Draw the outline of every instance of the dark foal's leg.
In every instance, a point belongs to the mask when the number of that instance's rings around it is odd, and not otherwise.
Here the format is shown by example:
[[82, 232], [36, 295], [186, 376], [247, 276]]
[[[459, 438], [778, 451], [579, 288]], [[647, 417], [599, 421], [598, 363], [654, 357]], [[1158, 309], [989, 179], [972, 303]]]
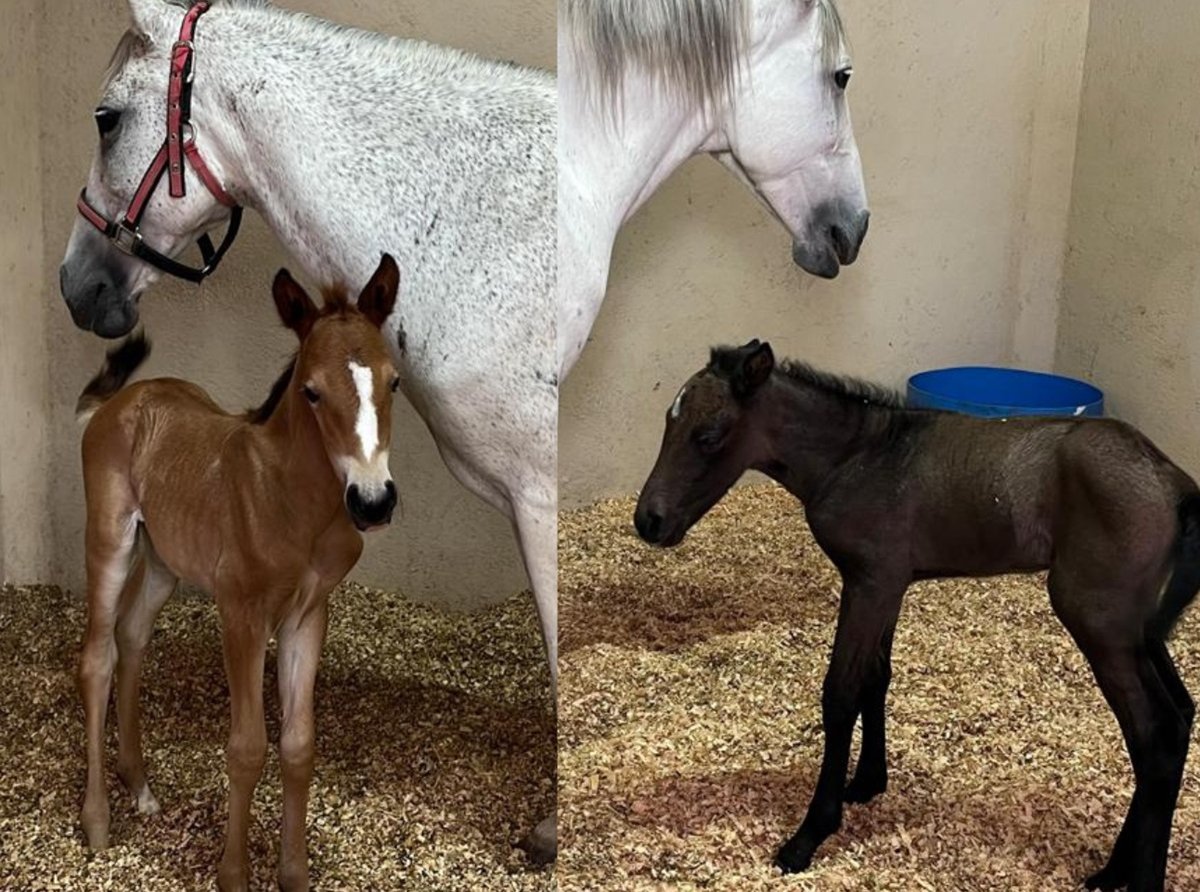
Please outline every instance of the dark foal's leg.
[[[1146, 788], [1139, 784], [1136, 788], [1130, 807], [1109, 859], [1104, 868], [1084, 880], [1087, 888], [1095, 890], [1115, 890], [1125, 887], [1130, 881], [1134, 865], [1134, 850], [1137, 832], [1147, 806]], [[1147, 652], [1158, 678], [1187, 729], [1184, 739], [1180, 768], [1181, 774], [1185, 763], [1195, 711], [1194, 701], [1180, 679], [1165, 644], [1156, 640], [1146, 643]], [[1167, 831], [1169, 841], [1170, 826], [1168, 822]]]
[[888, 784], [885, 723], [886, 719], [886, 699], [892, 675], [891, 656], [895, 624], [885, 632], [874, 674], [865, 687], [862, 700], [862, 744], [855, 774], [845, 790], [843, 800], [849, 803], [865, 803], [887, 790]]
[[774, 861], [786, 874], [807, 869], [818, 846], [840, 827], [851, 741], [865, 690], [875, 671], [884, 637], [894, 626], [905, 588], [904, 584], [845, 581], [843, 588], [839, 619], [831, 662], [824, 682], [822, 704], [825, 741], [823, 761], [816, 788], [806, 816], [799, 829], [779, 850]]

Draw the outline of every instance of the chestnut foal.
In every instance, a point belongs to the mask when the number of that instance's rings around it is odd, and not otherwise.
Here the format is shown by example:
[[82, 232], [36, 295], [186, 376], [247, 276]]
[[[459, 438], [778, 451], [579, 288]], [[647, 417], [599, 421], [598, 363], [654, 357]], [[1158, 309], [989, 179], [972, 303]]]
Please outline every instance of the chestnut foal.
[[242, 415], [227, 414], [193, 383], [161, 378], [122, 386], [149, 352], [139, 336], [116, 348], [80, 398], [78, 413], [92, 416], [82, 439], [87, 515], [88, 620], [79, 675], [87, 732], [87, 786], [81, 821], [91, 849], [108, 844], [109, 810], [103, 761], [104, 726], [114, 666], [117, 672], [118, 773], [142, 814], [155, 813], [159, 807], [147, 783], [141, 748], [138, 705], [139, 668], [158, 612], [180, 577], [213, 592], [220, 617], [232, 715], [226, 759], [230, 790], [225, 847], [217, 878], [221, 890], [244, 890], [248, 884], [247, 835], [251, 798], [264, 766], [267, 745], [263, 703], [263, 672], [268, 639], [276, 634], [282, 723], [280, 757], [283, 786], [282, 841], [278, 877], [282, 890], [308, 889], [306, 810], [314, 753], [313, 690], [327, 622], [327, 596], [355, 564], [362, 550], [361, 532], [388, 523], [397, 498], [388, 467], [391, 396], [399, 381], [380, 327], [394, 308], [399, 274], [394, 260], [386, 254], [354, 308], [344, 294], [328, 296], [322, 311], [284, 269], [274, 278], [273, 295], [281, 320], [300, 337], [299, 352], [262, 409]]

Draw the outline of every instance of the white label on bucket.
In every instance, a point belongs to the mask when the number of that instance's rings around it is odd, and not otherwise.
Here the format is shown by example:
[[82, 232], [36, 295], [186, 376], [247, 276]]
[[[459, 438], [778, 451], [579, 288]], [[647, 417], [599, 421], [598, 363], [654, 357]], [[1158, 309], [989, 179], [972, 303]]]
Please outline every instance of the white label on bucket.
[[1076, 417], [1083, 415], [1087, 408], [1086, 404], [1085, 406], [1080, 406], [1075, 410], [1074, 415]]

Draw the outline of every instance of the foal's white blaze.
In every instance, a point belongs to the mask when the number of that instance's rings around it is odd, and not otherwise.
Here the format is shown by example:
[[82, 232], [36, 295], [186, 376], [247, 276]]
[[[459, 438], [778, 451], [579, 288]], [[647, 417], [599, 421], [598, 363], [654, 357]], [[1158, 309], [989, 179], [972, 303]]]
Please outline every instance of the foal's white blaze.
[[355, 384], [359, 405], [355, 429], [360, 442], [362, 458], [368, 462], [373, 458], [379, 442], [378, 421], [373, 398], [373, 374], [370, 368], [352, 361], [348, 365]]
[[686, 390], [686, 385], [680, 389], [670, 409], [670, 419], [677, 419], [681, 412], [682, 403]]
[[345, 456], [339, 460], [347, 486], [356, 485], [367, 498], [379, 497], [391, 479], [388, 450], [379, 448], [380, 440], [379, 419], [374, 400], [374, 374], [370, 368], [352, 361], [347, 364], [355, 386], [358, 402], [355, 430], [359, 443], [359, 455]]

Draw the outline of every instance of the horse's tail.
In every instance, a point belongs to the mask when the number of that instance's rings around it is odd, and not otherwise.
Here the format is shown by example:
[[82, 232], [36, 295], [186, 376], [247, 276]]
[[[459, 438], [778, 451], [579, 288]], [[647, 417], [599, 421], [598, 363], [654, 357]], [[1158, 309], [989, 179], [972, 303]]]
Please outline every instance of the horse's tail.
[[82, 392], [76, 405], [76, 418], [84, 427], [100, 407], [121, 389], [150, 353], [150, 345], [143, 333], [137, 332], [107, 352], [104, 363]]
[[1179, 530], [1173, 551], [1173, 569], [1160, 601], [1157, 611], [1148, 624], [1147, 635], [1152, 638], [1163, 641], [1167, 639], [1179, 618], [1191, 603], [1200, 589], [1200, 493], [1193, 491], [1184, 495], [1178, 505]]

